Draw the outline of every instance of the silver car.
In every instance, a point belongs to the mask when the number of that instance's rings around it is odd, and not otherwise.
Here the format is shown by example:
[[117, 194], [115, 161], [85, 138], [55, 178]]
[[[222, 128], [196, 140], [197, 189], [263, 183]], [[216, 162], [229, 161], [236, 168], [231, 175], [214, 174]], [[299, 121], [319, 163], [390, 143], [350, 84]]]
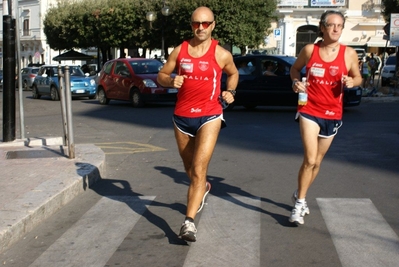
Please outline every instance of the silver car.
[[[38, 67], [26, 67], [21, 69], [21, 73], [22, 87], [23, 90], [27, 90], [32, 88], [32, 86], [34, 79], [38, 73], [40, 68]], [[18, 77], [17, 76], [16, 85], [18, 88]]]
[[396, 55], [394, 54], [392, 55], [390, 55], [387, 59], [384, 66], [381, 71], [381, 86], [389, 86], [394, 79], [395, 77], [396, 59]]

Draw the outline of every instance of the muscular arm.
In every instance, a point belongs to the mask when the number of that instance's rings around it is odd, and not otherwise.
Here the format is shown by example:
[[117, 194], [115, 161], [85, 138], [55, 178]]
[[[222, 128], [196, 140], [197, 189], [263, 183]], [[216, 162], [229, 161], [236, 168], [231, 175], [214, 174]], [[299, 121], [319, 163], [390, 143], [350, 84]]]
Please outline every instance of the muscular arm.
[[296, 80], [300, 80], [301, 78], [301, 71], [303, 68], [307, 63], [310, 57], [313, 50], [313, 44], [308, 44], [301, 50], [296, 60], [292, 66], [290, 70], [290, 76], [293, 81]]
[[362, 78], [360, 73], [358, 61], [358, 57], [356, 52], [353, 48], [349, 47], [347, 47], [345, 53], [345, 60], [348, 72], [349, 79], [345, 80], [346, 85], [349, 89], [356, 86], [360, 86], [362, 82]]
[[177, 65], [177, 57], [180, 51], [181, 47], [181, 45], [179, 45], [179, 46], [175, 48], [169, 56], [167, 61], [159, 72], [157, 77], [157, 81], [163, 86], [165, 87], [169, 87], [180, 88], [184, 80], [184, 76], [176, 75], [173, 79], [171, 76], [172, 73], [175, 69]]
[[[301, 79], [301, 71], [308, 61], [311, 56], [314, 46], [313, 44], [308, 44], [301, 50], [296, 60], [292, 66], [290, 70], [290, 76], [293, 82], [294, 81], [300, 81]], [[294, 92], [304, 91], [305, 90], [305, 86], [301, 83], [295, 83], [292, 89], [293, 89]]]
[[[216, 50], [216, 59], [219, 65], [227, 75], [226, 85], [226, 89], [229, 90], [235, 90], [237, 86], [239, 77], [239, 73], [234, 63], [233, 58], [230, 52], [229, 52], [222, 47], [217, 45]], [[222, 91], [222, 97], [224, 101], [225, 101], [229, 104], [233, 102], [234, 102], [234, 95], [226, 91]]]
[[239, 74], [237, 69], [234, 63], [233, 58], [230, 52], [219, 46], [217, 46], [216, 51], [216, 58], [219, 65], [227, 75], [227, 82], [226, 80], [227, 89], [236, 89], [238, 82]]

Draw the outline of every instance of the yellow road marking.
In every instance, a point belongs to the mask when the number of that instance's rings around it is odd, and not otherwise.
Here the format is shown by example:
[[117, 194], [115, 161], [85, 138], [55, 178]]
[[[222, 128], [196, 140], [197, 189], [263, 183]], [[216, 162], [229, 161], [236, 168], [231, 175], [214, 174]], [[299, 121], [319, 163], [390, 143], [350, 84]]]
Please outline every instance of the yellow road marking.
[[108, 143], [96, 143], [95, 145], [101, 148], [104, 152], [104, 153], [109, 155], [114, 154], [130, 154], [148, 152], [162, 151], [166, 151], [167, 149], [147, 144], [138, 143], [134, 142], [112, 142]]

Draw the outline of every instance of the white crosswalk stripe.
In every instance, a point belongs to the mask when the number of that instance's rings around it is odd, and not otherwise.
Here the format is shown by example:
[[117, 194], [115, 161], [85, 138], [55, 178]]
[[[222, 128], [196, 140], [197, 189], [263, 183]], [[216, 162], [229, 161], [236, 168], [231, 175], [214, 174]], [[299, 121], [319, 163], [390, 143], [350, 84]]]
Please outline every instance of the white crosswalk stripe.
[[399, 266], [399, 238], [373, 204], [370, 199], [335, 199], [317, 198], [318, 204], [337, 251], [343, 267], [350, 266], [350, 267], [381, 266]]
[[54, 266], [60, 267], [65, 266], [79, 266], [92, 267], [104, 266], [130, 231], [131, 231], [144, 212], [155, 198], [151, 196], [144, 197], [122, 196], [116, 196], [114, 197], [104, 197], [94, 206], [72, 227], [67, 231], [38, 258], [30, 265], [31, 267]]
[[[191, 243], [184, 263], [183, 267], [199, 267], [203, 266], [234, 267], [238, 266], [259, 267], [261, 255], [261, 214], [260, 210], [261, 202], [260, 198], [236, 197], [221, 197], [210, 195], [207, 200], [209, 204], [203, 209], [200, 217], [196, 220], [198, 232], [197, 242]], [[129, 196], [111, 196], [102, 198], [56, 241], [30, 265], [31, 267], [46, 266], [55, 266], [59, 267], [68, 266], [104, 266], [116, 251], [155, 198], [154, 196], [137, 197]], [[334, 199], [318, 198], [317, 202], [334, 244], [343, 267], [370, 266], [396, 266], [399, 261], [399, 238], [369, 199]]]
[[197, 226], [198, 233], [196, 242], [192, 243], [183, 267], [217, 266], [220, 267], [240, 267], [244, 266], [249, 267], [256, 267], [260, 266], [260, 212], [256, 210], [260, 205], [261, 201], [257, 198], [237, 197], [223, 197], [209, 196], [207, 202], [212, 203], [211, 205], [207, 205], [202, 212], [200, 220]]

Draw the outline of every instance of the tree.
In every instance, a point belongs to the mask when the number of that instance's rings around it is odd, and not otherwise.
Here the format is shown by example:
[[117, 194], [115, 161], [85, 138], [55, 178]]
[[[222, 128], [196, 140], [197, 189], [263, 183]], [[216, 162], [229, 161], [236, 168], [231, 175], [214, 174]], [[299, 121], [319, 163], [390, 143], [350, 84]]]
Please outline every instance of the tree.
[[382, 14], [386, 22], [390, 22], [390, 15], [393, 13], [399, 13], [399, 0], [382, 0], [381, 3], [383, 6]]
[[[236, 45], [244, 51], [245, 46], [256, 47], [263, 42], [272, 21], [276, 19], [274, 14], [277, 3], [273, 0], [170, 0], [165, 2], [172, 10], [172, 14], [166, 17], [161, 14], [163, 0], [98, 0], [70, 1], [60, 0], [57, 6], [49, 9], [44, 20], [44, 31], [50, 48], [58, 50], [76, 48], [84, 48], [96, 46], [100, 48], [103, 54], [103, 58], [107, 60], [106, 52], [112, 47], [120, 47], [133, 48], [137, 47], [153, 49], [160, 47], [162, 32], [164, 33], [165, 47], [174, 47], [193, 35], [189, 24], [191, 13], [199, 6], [209, 6], [215, 14], [216, 26], [214, 33], [214, 38], [218, 39], [222, 45], [227, 44]], [[157, 13], [157, 19], [150, 25], [145, 16], [148, 11], [153, 11]]]

